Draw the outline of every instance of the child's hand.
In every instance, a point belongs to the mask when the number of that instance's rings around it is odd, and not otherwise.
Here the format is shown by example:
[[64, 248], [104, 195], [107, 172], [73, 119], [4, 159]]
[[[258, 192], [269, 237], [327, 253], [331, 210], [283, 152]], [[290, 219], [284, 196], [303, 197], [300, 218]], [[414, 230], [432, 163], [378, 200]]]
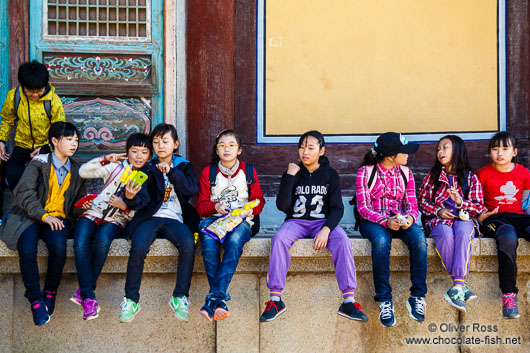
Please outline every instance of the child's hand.
[[499, 206], [493, 210], [491, 211], [485, 210], [478, 216], [478, 220], [481, 225], [488, 217], [489, 217], [498, 213], [499, 207]]
[[140, 190], [142, 186], [143, 185], [137, 185], [135, 188], [134, 186], [133, 188], [135, 180], [130, 180], [126, 186], [125, 189], [125, 197], [130, 200], [133, 199]]
[[58, 230], [62, 230], [64, 227], [64, 222], [60, 219], [56, 217], [48, 215], [44, 220], [44, 223], [49, 224], [52, 231]]
[[392, 216], [394, 217], [389, 217], [386, 224], [388, 229], [396, 231], [402, 226], [401, 222], [396, 218], [398, 217]]
[[10, 157], [6, 150], [6, 146], [4, 142], [0, 142], [0, 158], [4, 161], [8, 161]]
[[164, 162], [160, 163], [155, 166], [163, 173], [167, 174], [170, 170], [171, 168], [168, 163]]
[[216, 203], [215, 206], [215, 210], [220, 214], [224, 215], [229, 213], [230, 211], [229, 207], [225, 205], [220, 203]]
[[410, 215], [406, 215], [405, 217], [407, 220], [407, 222], [403, 224], [401, 224], [401, 228], [405, 230], [409, 228], [413, 225], [414, 221], [414, 218]]
[[82, 209], [87, 210], [91, 208], [93, 204], [93, 200], [88, 200], [90, 201], [86, 201], [82, 206], [81, 205]]
[[39, 147], [33, 151], [30, 155], [30, 158], [34, 158], [36, 156], [40, 154], [41, 147]]
[[113, 207], [123, 210], [127, 210], [127, 206], [123, 200], [119, 197], [115, 195], [112, 195], [110, 198], [108, 203]]
[[462, 204], [462, 199], [459, 192], [457, 188], [453, 186], [449, 190], [449, 194], [450, 198], [454, 201], [457, 207], [460, 207]]
[[451, 210], [444, 208], [437, 211], [438, 218], [439, 217], [445, 219], [453, 219], [456, 217], [452, 212]]
[[114, 153], [110, 153], [112, 154], [105, 155], [104, 159], [108, 162], [115, 163], [120, 163], [121, 160], [126, 160], [127, 158], [127, 157], [126, 153], [119, 153], [121, 154]]
[[299, 172], [300, 168], [296, 163], [289, 163], [287, 171], [287, 174], [294, 176], [295, 175]]
[[313, 241], [313, 249], [317, 251], [326, 248], [330, 232], [330, 229], [326, 226], [320, 230], [314, 238]]

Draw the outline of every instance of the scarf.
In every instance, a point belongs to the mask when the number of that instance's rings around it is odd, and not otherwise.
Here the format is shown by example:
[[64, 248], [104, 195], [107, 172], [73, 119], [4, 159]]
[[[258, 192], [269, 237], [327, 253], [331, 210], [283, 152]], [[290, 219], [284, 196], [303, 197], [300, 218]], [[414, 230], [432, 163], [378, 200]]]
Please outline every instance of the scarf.
[[233, 168], [228, 168], [224, 166], [223, 166], [221, 161], [218, 162], [218, 167], [222, 174], [229, 176], [228, 177], [228, 182], [230, 187], [232, 184], [232, 175], [234, 175], [238, 169], [239, 167], [239, 161], [240, 160], [236, 159], [236, 163], [231, 167]]

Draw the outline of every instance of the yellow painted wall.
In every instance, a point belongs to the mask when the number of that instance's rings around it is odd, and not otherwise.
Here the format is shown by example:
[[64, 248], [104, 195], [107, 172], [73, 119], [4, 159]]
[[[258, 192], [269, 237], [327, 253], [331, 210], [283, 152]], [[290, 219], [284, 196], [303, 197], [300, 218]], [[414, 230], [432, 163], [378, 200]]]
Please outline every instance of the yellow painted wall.
[[266, 135], [280, 135], [297, 134], [316, 128], [327, 134], [370, 134], [393, 130], [404, 132], [489, 131], [497, 129], [497, 0], [267, 0], [265, 14], [266, 27], [265, 42]]

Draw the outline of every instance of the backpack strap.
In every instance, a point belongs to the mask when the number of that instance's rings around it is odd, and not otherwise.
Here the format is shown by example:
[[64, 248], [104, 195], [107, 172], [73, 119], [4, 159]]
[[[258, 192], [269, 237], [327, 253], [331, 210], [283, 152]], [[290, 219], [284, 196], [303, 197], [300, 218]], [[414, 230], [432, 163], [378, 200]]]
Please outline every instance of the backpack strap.
[[209, 183], [211, 187], [214, 187], [216, 183], [216, 177], [218, 172], [218, 168], [217, 164], [212, 164], [211, 166], [210, 164], [209, 175]]
[[371, 191], [375, 185], [375, 184], [374, 180], [377, 173], [377, 165], [371, 165], [367, 166], [367, 172], [370, 176], [368, 182], [369, 191]]
[[14, 105], [15, 113], [17, 117], [17, 121], [18, 119], [18, 106], [19, 108], [21, 98], [20, 93], [20, 86], [17, 86], [16, 91], [15, 89], [14, 100]]
[[410, 173], [410, 171], [408, 167], [404, 166], [400, 166], [400, 173], [404, 181], [405, 187], [405, 189], [408, 183], [408, 176]]
[[[249, 163], [246, 163], [245, 172], [246, 179], [247, 185], [249, 185], [256, 182], [256, 181], [253, 176], [254, 172], [254, 168], [253, 164]], [[249, 190], [249, 194], [250, 196], [250, 192]]]
[[[18, 119], [18, 108], [20, 104], [21, 99], [20, 92], [20, 85], [17, 87], [15, 91], [14, 98], [14, 105], [15, 113], [17, 116], [17, 121]], [[51, 107], [51, 100], [44, 100], [43, 103], [45, 111], [47, 116], [51, 123], [52, 118]]]

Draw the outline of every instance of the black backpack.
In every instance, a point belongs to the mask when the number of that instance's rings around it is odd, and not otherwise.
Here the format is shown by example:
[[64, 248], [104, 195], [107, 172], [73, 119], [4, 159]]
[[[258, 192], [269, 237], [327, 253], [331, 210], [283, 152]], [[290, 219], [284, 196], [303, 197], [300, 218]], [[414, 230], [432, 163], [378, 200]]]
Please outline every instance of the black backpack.
[[[350, 205], [353, 205], [353, 210], [355, 222], [354, 230], [358, 232], [360, 226], [361, 218], [360, 214], [359, 214], [356, 202], [356, 191], [353, 197], [349, 202]], [[374, 184], [375, 177], [377, 173], [377, 167], [375, 164], [372, 168], [368, 182], [368, 186], [370, 190], [372, 189], [375, 183]], [[405, 186], [407, 185], [408, 181], [407, 177], [404, 172], [403, 167], [401, 168], [400, 169], [400, 173], [404, 181]]]
[[[253, 178], [254, 170], [254, 166], [250, 163], [246, 163], [245, 171], [247, 187], [248, 189], [248, 194], [250, 198], [250, 185], [257, 181]], [[214, 187], [216, 182], [216, 178], [218, 171], [218, 164], [211, 164], [209, 171], [209, 183], [211, 187]], [[254, 215], [252, 220], [254, 224], [251, 228], [251, 234], [252, 236], [256, 235], [259, 231], [260, 227], [260, 219], [259, 215]]]
[[[463, 200], [468, 199], [469, 193], [469, 179], [471, 172], [468, 172], [463, 185], [462, 186], [463, 196]], [[425, 231], [425, 225], [428, 218], [422, 213], [420, 217], [423, 228]], [[441, 185], [440, 183], [435, 183], [433, 192], [433, 196], [434, 198]]]

